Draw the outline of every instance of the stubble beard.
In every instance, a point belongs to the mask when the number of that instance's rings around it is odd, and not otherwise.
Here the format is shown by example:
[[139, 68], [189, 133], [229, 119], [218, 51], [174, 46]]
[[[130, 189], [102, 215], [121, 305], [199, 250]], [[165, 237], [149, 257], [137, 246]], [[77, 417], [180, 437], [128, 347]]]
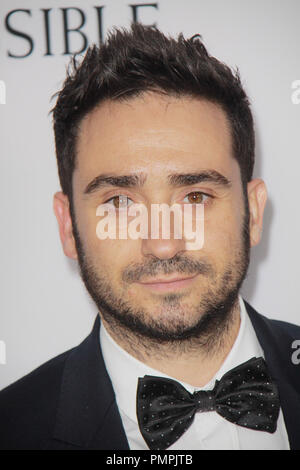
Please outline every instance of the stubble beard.
[[[114, 292], [108, 277], [100, 273], [101, 267], [95, 266], [87, 257], [77, 228], [74, 211], [71, 206], [71, 214], [73, 225], [73, 232], [77, 251], [80, 274], [88, 292], [94, 301], [108, 330], [116, 341], [126, 349], [142, 359], [148, 355], [159, 353], [158, 347], [163, 348], [165, 353], [199, 353], [199, 347], [205, 355], [211, 354], [223, 348], [230, 334], [231, 328], [239, 310], [238, 296], [242, 284], [246, 276], [250, 259], [249, 214], [248, 202], [246, 203], [240, 239], [240, 245], [232, 254], [231, 260], [222, 273], [216, 273], [211, 264], [186, 257], [177, 255], [170, 259], [157, 259], [141, 264], [128, 266], [123, 272], [122, 278], [127, 286], [146, 275], [170, 274], [172, 273], [197, 274], [205, 276], [209, 286], [203, 294], [198, 305], [193, 307], [195, 311], [195, 321], [191, 325], [190, 314], [182, 315], [180, 309], [189, 307], [180, 300], [184, 295], [174, 293], [162, 295], [159, 309], [160, 315], [149, 315], [145, 309], [137, 309]], [[175, 314], [172, 318], [172, 310]]]

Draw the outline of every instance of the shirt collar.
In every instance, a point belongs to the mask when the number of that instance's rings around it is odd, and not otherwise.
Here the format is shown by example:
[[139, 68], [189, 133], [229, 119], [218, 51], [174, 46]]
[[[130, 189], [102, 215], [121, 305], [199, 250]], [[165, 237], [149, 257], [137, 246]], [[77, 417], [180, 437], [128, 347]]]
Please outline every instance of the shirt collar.
[[[148, 366], [128, 353], [115, 342], [101, 323], [100, 334], [100, 343], [106, 368], [111, 380], [119, 409], [129, 417], [133, 421], [137, 422], [136, 411], [136, 394], [138, 378], [146, 375], [150, 375], [168, 378], [173, 378], [163, 373]], [[201, 389], [206, 390], [213, 388], [216, 380], [221, 378], [226, 372], [255, 356], [256, 357], [263, 356], [263, 352], [260, 346], [250, 320], [248, 316], [244, 302], [241, 296], [239, 296], [240, 314], [241, 321], [239, 331], [233, 346], [222, 365], [213, 378]], [[184, 382], [176, 380], [180, 383], [191, 393], [200, 389]]]

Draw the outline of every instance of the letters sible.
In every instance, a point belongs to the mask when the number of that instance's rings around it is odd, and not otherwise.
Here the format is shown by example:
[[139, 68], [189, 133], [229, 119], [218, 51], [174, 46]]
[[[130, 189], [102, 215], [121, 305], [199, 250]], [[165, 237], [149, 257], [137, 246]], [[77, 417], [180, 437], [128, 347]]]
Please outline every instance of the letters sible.
[[[35, 21], [35, 15], [39, 15], [40, 21], [42, 21], [44, 34], [44, 56], [53, 56], [53, 44], [55, 37], [51, 37], [51, 30], [57, 30], [60, 26], [63, 32], [64, 44], [62, 55], [75, 54], [80, 54], [89, 46], [89, 40], [84, 30], [87, 18], [87, 12], [77, 7], [57, 8], [61, 13], [60, 25], [53, 25], [52, 23], [58, 16], [53, 17], [53, 12], [54, 8], [43, 8], [38, 10], [24, 9], [17, 9], [9, 11], [6, 15], [5, 20], [5, 27], [8, 33], [19, 38], [24, 42], [24, 50], [20, 55], [11, 50], [7, 50], [7, 55], [12, 58], [25, 58], [29, 56], [33, 53], [35, 46], [34, 38], [29, 34], [30, 26], [30, 21]], [[92, 7], [90, 13], [96, 16], [98, 38], [92, 42], [101, 44], [103, 40], [103, 13], [105, 5]], [[128, 5], [131, 14], [132, 22], [139, 22], [139, 11], [145, 7], [149, 7], [158, 9], [158, 3], [146, 3], [144, 4], [134, 4]], [[78, 50], [72, 50], [70, 43], [70, 39], [71, 35], [76, 35], [80, 38], [81, 46]], [[13, 24], [17, 17], [23, 21], [28, 26], [26, 31], [20, 30]], [[72, 18], [72, 22], [77, 21], [76, 27], [71, 26], [71, 16], [76, 18]]]

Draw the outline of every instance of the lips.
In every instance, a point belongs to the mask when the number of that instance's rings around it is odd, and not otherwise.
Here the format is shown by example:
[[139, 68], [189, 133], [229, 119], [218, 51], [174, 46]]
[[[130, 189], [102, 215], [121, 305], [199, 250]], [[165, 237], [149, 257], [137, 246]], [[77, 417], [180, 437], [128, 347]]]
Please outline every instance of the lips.
[[190, 286], [197, 274], [190, 276], [183, 276], [175, 275], [170, 277], [160, 278], [155, 278], [147, 280], [148, 281], [139, 282], [139, 284], [148, 289], [158, 291], [168, 291], [181, 289]]
[[186, 276], [184, 277], [176, 276], [165, 278], [155, 278], [151, 280], [152, 279], [145, 281], [139, 283], [143, 284], [148, 284], [167, 283], [171, 283], [181, 281], [195, 277], [197, 275], [193, 275], [191, 276]]

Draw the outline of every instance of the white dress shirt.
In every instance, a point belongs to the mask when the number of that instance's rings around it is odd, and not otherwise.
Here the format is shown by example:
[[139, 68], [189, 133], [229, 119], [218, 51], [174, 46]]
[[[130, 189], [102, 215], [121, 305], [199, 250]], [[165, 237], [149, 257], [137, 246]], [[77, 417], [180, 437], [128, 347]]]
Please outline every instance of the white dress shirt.
[[[282, 411], [280, 411], [276, 432], [272, 434], [262, 431], [256, 431], [231, 423], [216, 412], [200, 412], [196, 413], [192, 424], [182, 436], [167, 449], [170, 450], [220, 450], [225, 449], [248, 450], [286, 450], [290, 448]], [[114, 341], [101, 323], [100, 334], [100, 342], [106, 367], [112, 383], [127, 439], [131, 450], [147, 450], [148, 447], [139, 429], [136, 413], [136, 394], [138, 378], [146, 375], [150, 375], [173, 378], [157, 370], [151, 368], [129, 354]], [[191, 393], [195, 391], [213, 389], [216, 379], [220, 380], [223, 375], [228, 371], [253, 357], [265, 357], [258, 341], [241, 296], [239, 296], [241, 321], [239, 331], [233, 346], [219, 370], [215, 375], [204, 387], [198, 388], [186, 383], [178, 381]]]

